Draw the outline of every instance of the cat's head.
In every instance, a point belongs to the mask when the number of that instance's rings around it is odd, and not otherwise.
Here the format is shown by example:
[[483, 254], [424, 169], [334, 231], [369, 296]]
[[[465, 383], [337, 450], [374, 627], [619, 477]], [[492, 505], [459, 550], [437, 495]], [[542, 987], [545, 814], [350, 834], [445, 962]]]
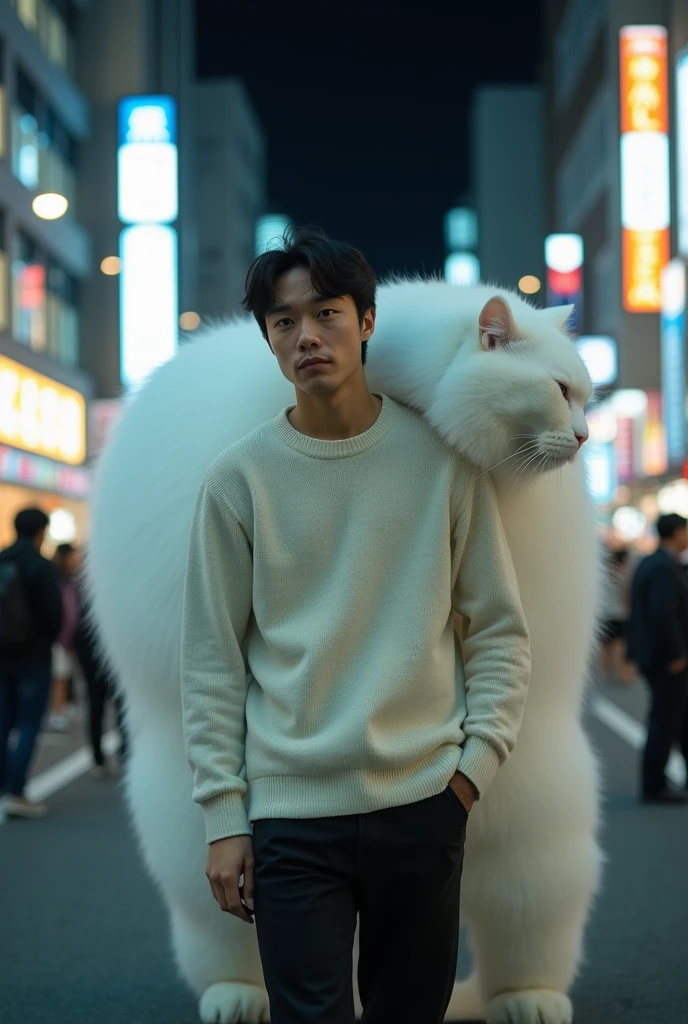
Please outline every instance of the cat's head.
[[554, 469], [574, 460], [588, 433], [584, 409], [593, 391], [590, 376], [565, 328], [572, 306], [537, 309], [513, 293], [494, 291], [482, 287], [470, 290], [474, 305], [472, 320], [461, 333], [458, 350], [437, 384], [427, 415], [448, 441], [487, 471], [499, 466], [498, 473], [526, 481], [535, 473]]

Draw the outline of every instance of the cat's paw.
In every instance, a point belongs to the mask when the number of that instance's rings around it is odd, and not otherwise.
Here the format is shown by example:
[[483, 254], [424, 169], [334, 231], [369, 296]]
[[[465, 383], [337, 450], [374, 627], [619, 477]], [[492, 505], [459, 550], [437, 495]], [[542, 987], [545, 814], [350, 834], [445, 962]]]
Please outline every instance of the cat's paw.
[[496, 997], [489, 1002], [487, 1012], [487, 1024], [572, 1024], [573, 1011], [570, 999], [564, 994], [544, 989], [526, 989], [526, 990], [507, 992]]
[[269, 1005], [266, 991], [258, 986], [236, 982], [221, 982], [213, 985], [205, 990], [199, 1001], [199, 1015], [203, 1024], [261, 1024], [269, 1021]]

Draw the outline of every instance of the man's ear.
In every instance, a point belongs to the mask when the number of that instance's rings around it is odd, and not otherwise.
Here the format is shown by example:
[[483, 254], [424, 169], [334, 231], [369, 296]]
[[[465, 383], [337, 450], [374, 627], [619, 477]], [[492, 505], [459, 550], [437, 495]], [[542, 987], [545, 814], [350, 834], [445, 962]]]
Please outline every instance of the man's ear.
[[374, 332], [376, 317], [376, 309], [372, 306], [364, 315], [361, 330], [361, 341], [368, 341]]
[[505, 299], [495, 296], [486, 303], [479, 316], [479, 325], [480, 343], [484, 350], [492, 350], [506, 345], [510, 342], [516, 340], [517, 335], [516, 328], [510, 308]]

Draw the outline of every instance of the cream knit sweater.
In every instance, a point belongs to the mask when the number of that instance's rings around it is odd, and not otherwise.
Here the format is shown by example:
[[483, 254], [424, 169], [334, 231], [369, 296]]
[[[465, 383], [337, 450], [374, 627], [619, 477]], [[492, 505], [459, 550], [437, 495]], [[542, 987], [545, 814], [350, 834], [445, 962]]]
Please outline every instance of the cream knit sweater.
[[[250, 821], [270, 817], [299, 818], [362, 813], [421, 800], [439, 793], [459, 767], [482, 794], [514, 746], [522, 716], [530, 670], [529, 642], [515, 577], [490, 480], [452, 450], [420, 415], [383, 396], [382, 410], [371, 429], [347, 440], [325, 441], [300, 434], [290, 424], [285, 411], [224, 451], [209, 468], [197, 501], [188, 554], [182, 638], [182, 691], [185, 744], [194, 779], [193, 796], [205, 812], [207, 841], [251, 832]], [[451, 610], [464, 616], [461, 640], [456, 639]]]

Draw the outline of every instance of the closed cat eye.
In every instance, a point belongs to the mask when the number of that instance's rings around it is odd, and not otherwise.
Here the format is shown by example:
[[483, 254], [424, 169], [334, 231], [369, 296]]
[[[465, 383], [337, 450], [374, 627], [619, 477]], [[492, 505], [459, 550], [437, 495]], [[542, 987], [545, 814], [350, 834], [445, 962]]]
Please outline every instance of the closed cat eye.
[[568, 400], [569, 396], [569, 391], [567, 386], [561, 382], [557, 381], [559, 387], [563, 396]]

